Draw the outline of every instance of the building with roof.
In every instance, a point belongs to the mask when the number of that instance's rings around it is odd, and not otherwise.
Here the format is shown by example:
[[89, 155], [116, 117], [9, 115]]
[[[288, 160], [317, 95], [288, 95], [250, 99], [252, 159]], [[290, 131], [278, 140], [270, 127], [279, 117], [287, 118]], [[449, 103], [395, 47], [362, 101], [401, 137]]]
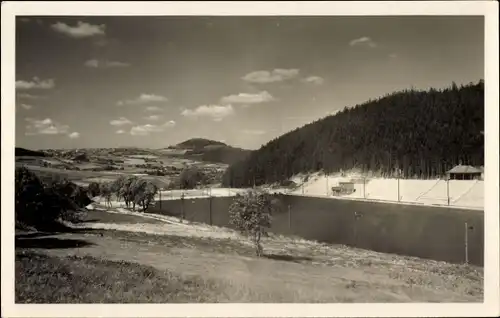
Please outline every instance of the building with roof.
[[447, 177], [452, 180], [468, 180], [481, 179], [482, 177], [483, 171], [480, 169], [472, 166], [464, 165], [458, 165], [453, 168], [447, 172]]

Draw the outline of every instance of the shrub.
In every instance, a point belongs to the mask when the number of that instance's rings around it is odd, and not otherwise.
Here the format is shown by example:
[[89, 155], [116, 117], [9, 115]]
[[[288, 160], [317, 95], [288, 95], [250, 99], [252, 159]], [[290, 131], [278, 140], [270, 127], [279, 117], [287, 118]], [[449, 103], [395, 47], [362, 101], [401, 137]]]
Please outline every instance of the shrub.
[[260, 243], [261, 236], [267, 234], [265, 230], [271, 227], [272, 215], [274, 211], [278, 209], [278, 205], [274, 198], [268, 194], [254, 191], [250, 191], [246, 194], [236, 196], [229, 208], [230, 224], [234, 225], [237, 230], [243, 234], [248, 235], [255, 246], [257, 256], [261, 256], [263, 252], [263, 249]]
[[78, 209], [90, 203], [90, 201], [85, 190], [78, 186], [66, 180], [55, 180], [51, 181], [47, 184], [43, 183], [35, 174], [24, 167], [16, 169], [15, 176], [15, 213], [16, 225], [27, 226], [31, 226], [37, 229], [49, 229], [55, 225], [59, 219], [68, 220], [74, 220]]
[[93, 197], [97, 196], [101, 194], [101, 186], [99, 183], [95, 182], [91, 182], [88, 186], [88, 188], [87, 189], [90, 196]]

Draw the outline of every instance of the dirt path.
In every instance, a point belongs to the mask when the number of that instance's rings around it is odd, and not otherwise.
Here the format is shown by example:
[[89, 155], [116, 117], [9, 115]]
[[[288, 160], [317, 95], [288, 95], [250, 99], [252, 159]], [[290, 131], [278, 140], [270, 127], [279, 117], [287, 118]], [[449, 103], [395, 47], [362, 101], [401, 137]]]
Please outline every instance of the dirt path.
[[[193, 275], [223, 281], [232, 287], [230, 291], [234, 301], [251, 299], [256, 302], [261, 298], [279, 301], [337, 302], [411, 302], [482, 301], [477, 295], [465, 295], [462, 289], [453, 289], [430, 285], [426, 286], [415, 284], [410, 284], [398, 277], [390, 274], [390, 269], [381, 272], [379, 268], [353, 268], [310, 263], [300, 263], [270, 259], [263, 259], [209, 251], [195, 247], [191, 248], [184, 247], [166, 246], [160, 242], [143, 240], [143, 242], [93, 234], [58, 234], [56, 238], [63, 241], [78, 240], [86, 241], [89, 245], [73, 248], [29, 248], [35, 251], [61, 257], [72, 255], [84, 256], [86, 255], [109, 260], [134, 262], [155, 267], [161, 270], [166, 269], [184, 276]], [[215, 240], [211, 244], [218, 244]]]

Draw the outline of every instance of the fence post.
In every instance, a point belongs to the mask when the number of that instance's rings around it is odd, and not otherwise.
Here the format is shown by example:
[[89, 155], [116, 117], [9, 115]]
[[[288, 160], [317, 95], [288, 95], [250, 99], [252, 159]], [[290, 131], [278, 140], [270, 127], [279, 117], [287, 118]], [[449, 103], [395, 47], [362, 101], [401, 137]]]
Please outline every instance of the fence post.
[[162, 202], [161, 195], [162, 189], [160, 189], [159, 194], [159, 203], [160, 209], [161, 211], [161, 206]]
[[397, 190], [398, 200], [396, 201], [400, 202], [400, 175], [398, 174], [397, 184], [398, 188]]
[[366, 199], [366, 176], [364, 176], [363, 179], [363, 198]]
[[212, 197], [210, 194], [209, 201], [209, 224], [212, 225]]
[[329, 193], [328, 188], [328, 173], [325, 173], [326, 177], [326, 196], [328, 196], [328, 191]]
[[288, 220], [289, 230], [291, 231], [291, 207], [292, 206], [288, 205]]
[[465, 224], [465, 264], [468, 264], [468, 225], [466, 221]]
[[450, 203], [449, 188], [449, 178], [447, 178], [447, 204], [449, 207]]
[[184, 205], [184, 194], [182, 194], [181, 199], [181, 223], [184, 223], [185, 216]]

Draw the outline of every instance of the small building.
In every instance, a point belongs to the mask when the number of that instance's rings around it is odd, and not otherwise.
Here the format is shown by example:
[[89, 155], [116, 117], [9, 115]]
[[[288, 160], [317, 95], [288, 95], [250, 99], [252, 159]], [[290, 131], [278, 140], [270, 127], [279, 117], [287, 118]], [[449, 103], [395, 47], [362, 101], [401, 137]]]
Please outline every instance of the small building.
[[454, 180], [468, 180], [481, 179], [482, 173], [483, 173], [481, 169], [475, 167], [463, 165], [458, 165], [453, 168], [447, 172], [447, 175], [449, 179]]

